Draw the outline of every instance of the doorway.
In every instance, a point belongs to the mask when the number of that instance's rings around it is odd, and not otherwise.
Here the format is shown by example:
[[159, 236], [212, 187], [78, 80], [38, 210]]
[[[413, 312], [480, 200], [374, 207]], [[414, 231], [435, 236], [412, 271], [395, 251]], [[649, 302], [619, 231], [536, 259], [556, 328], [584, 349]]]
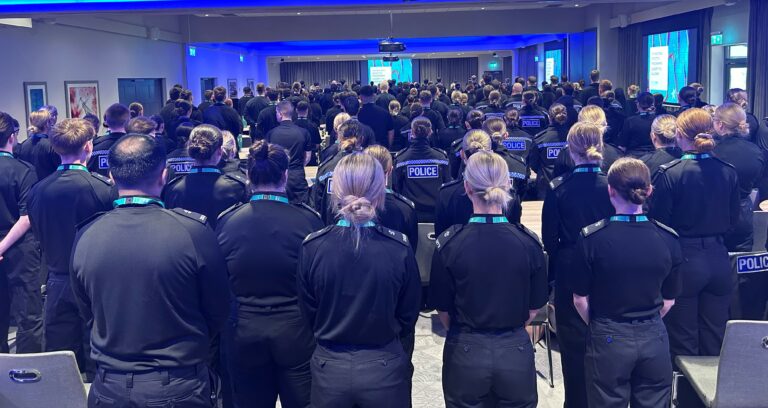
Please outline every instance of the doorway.
[[217, 85], [217, 78], [212, 78], [208, 77], [210, 78], [201, 78], [201, 94], [208, 90], [213, 90]]
[[127, 107], [134, 102], [140, 102], [144, 108], [144, 116], [150, 116], [159, 113], [164, 104], [164, 79], [152, 78], [124, 78], [118, 80], [119, 102]]

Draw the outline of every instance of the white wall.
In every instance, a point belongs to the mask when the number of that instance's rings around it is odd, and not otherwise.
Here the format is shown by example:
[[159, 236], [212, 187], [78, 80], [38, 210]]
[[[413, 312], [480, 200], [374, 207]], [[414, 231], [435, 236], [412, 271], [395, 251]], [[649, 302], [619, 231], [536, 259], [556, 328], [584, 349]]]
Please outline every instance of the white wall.
[[[217, 85], [227, 87], [227, 79], [237, 79], [238, 97], [243, 95], [243, 87], [247, 86], [247, 79], [253, 79], [256, 83], [266, 79], [263, 67], [260, 66], [264, 59], [250, 54], [246, 51], [234, 48], [228, 49], [219, 49], [203, 46], [196, 46], [196, 57], [191, 57], [185, 52], [187, 80], [187, 86], [193, 93], [196, 105], [202, 100], [201, 83], [201, 78], [217, 78]], [[240, 62], [240, 54], [244, 54], [244, 62]]]
[[[0, 27], [0, 47], [4, 52], [0, 67], [0, 89], [3, 93], [0, 103], [0, 110], [6, 111], [21, 122], [24, 129], [26, 121], [23, 82], [47, 82], [48, 102], [58, 107], [60, 119], [66, 117], [64, 81], [95, 80], [99, 82], [100, 108], [102, 112], [110, 105], [118, 101], [117, 78], [164, 78], [167, 84], [183, 83], [182, 55], [183, 49], [181, 44], [139, 38], [57, 25], [35, 23], [33, 28]], [[23, 129], [22, 138], [27, 137]]]

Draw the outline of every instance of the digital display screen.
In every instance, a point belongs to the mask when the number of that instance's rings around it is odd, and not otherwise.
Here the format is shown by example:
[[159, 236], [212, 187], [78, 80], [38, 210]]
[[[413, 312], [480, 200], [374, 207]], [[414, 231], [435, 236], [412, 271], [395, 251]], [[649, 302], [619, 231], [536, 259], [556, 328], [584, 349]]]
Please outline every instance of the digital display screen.
[[368, 60], [368, 79], [378, 85], [381, 81], [394, 80], [397, 82], [413, 82], [413, 74], [412, 59], [400, 59], [399, 61], [391, 62], [386, 62], [380, 59], [376, 60]]
[[679, 103], [678, 92], [683, 87], [694, 81], [695, 66], [691, 66], [695, 61], [694, 49], [695, 45], [695, 30], [683, 30], [650, 35], [646, 37], [647, 73], [647, 88], [650, 93], [663, 95], [666, 103]]
[[559, 49], [557, 50], [550, 50], [545, 52], [545, 79], [548, 80], [553, 75], [559, 77], [562, 75], [562, 59], [563, 51]]

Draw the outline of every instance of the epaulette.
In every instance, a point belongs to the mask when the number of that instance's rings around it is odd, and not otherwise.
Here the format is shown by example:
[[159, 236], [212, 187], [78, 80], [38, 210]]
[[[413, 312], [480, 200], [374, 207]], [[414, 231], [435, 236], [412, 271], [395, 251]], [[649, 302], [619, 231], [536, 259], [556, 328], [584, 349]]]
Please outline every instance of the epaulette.
[[582, 228], [581, 233], [583, 237], [587, 237], [604, 228], [608, 225], [608, 221], [604, 219], [597, 222]]
[[718, 157], [714, 156], [711, 157], [718, 161], [727, 166], [735, 169], [735, 166], [732, 164], [723, 160]]
[[560, 176], [554, 179], [550, 182], [550, 186], [552, 190], [554, 190], [561, 186], [565, 181], [567, 181], [569, 174], [565, 174], [567, 175]]
[[248, 185], [248, 180], [243, 176], [236, 173], [225, 173], [224, 176], [236, 181], [244, 185]]
[[458, 146], [460, 146], [463, 141], [463, 138], [462, 138], [454, 140], [451, 144], [451, 147], [454, 148]]
[[664, 230], [672, 235], [677, 238], [679, 238], [679, 236], [677, 232], [672, 228], [658, 221], [652, 219], [651, 221], [657, 226], [663, 230]]
[[319, 168], [327, 163], [332, 160], [335, 156], [336, 155], [332, 155], [324, 160], [320, 163], [318, 165], [318, 171], [319, 169]]
[[190, 211], [180, 208], [176, 208], [169, 210], [175, 213], [198, 222], [205, 225], [207, 221], [207, 217], [204, 215]]
[[306, 210], [310, 212], [314, 215], [318, 217], [318, 219], [322, 219], [322, 218], [319, 212], [318, 212], [313, 208], [307, 204], [305, 203], [297, 203], [293, 205], [305, 210]]
[[304, 239], [303, 244], [305, 244], [329, 232], [333, 227], [333, 225], [330, 225], [318, 231], [316, 231], [310, 234]]
[[92, 172], [91, 175], [98, 180], [109, 186], [113, 186], [113, 184], [112, 180], [98, 173]]
[[540, 238], [537, 234], [520, 223], [516, 223], [518, 224], [514, 224], [519, 230], [531, 238], [542, 248], [543, 248], [543, 244]]
[[166, 186], [169, 186], [178, 182], [183, 179], [186, 175], [187, 174], [179, 174], [174, 177], [169, 181], [166, 184]]
[[548, 130], [546, 129], [534, 135], [534, 141], [541, 136], [543, 136]]
[[395, 153], [394, 157], [396, 158], [401, 154], [408, 150], [408, 147], [405, 148]]
[[88, 217], [87, 218], [76, 225], [76, 229], [79, 230], [84, 227], [91, 223], [101, 216], [107, 213], [105, 212], [98, 212]]
[[432, 147], [432, 149], [437, 151], [442, 154], [442, 155], [446, 157], [448, 156], [447, 152], [444, 151], [444, 150], [434, 147]]
[[438, 251], [442, 249], [448, 242], [451, 239], [463, 228], [463, 225], [459, 224], [450, 227], [442, 233], [436, 238], [435, 245]]
[[658, 173], [663, 173], [667, 171], [669, 169], [683, 162], [682, 161], [681, 159], [677, 159], [670, 162], [660, 166], [658, 170]]
[[462, 181], [457, 179], [458, 180], [453, 180], [449, 182], [442, 184], [440, 188], [442, 191], [442, 189], [456, 184]]
[[415, 203], [409, 199], [393, 191], [393, 192], [388, 193], [391, 194], [397, 199], [403, 202], [413, 209], [415, 209]]
[[217, 220], [220, 220], [224, 218], [228, 214], [233, 212], [245, 204], [241, 203], [236, 203], [222, 212], [218, 215]]
[[378, 224], [374, 229], [381, 234], [407, 247], [411, 247], [409, 241], [406, 235], [397, 231], [384, 227]]

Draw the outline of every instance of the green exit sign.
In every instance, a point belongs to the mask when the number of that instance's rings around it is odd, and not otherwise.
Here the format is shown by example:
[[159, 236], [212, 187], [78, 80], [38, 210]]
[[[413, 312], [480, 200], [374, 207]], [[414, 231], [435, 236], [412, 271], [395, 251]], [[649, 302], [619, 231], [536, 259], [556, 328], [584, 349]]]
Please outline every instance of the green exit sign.
[[499, 65], [498, 61], [492, 60], [493, 61], [489, 61], [488, 66], [489, 69], [492, 70], [496, 70], [499, 66]]
[[723, 43], [723, 34], [721, 33], [714, 33], [712, 34], [711, 35], [711, 45], [722, 45]]

